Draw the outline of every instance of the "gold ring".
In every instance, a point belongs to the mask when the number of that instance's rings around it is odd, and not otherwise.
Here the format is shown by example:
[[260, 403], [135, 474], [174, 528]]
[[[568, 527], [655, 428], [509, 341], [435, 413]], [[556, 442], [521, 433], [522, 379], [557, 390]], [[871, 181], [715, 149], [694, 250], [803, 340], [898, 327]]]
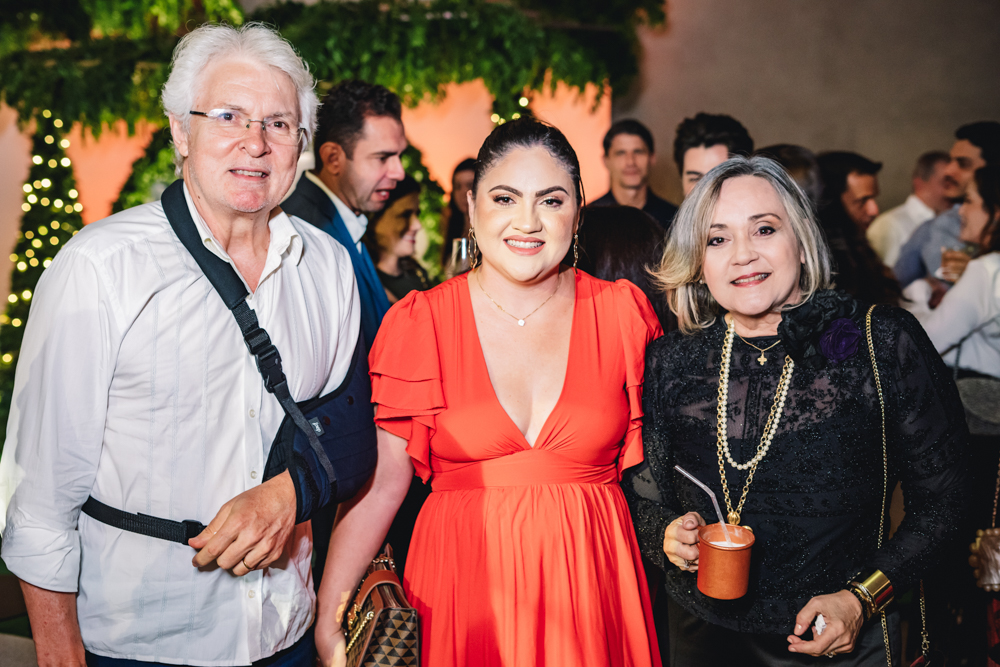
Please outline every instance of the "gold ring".
[[246, 562], [245, 559], [245, 555], [241, 560], [241, 561], [245, 568], [249, 571], [253, 571], [254, 567], [249, 566]]

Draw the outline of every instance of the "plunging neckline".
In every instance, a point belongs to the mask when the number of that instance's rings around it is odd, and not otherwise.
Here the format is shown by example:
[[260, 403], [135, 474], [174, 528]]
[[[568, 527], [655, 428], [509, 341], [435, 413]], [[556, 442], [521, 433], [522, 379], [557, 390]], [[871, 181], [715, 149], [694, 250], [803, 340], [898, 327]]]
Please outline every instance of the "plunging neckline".
[[579, 274], [573, 269], [574, 288], [573, 303], [573, 311], [571, 317], [571, 327], [566, 366], [560, 391], [556, 401], [543, 423], [533, 444], [528, 442], [525, 434], [520, 429], [501, 403], [490, 375], [476, 321], [470, 292], [471, 284], [469, 279], [471, 272], [465, 273], [466, 287], [462, 292], [462, 298], [466, 300], [472, 321], [472, 329], [475, 336], [476, 346], [479, 352], [479, 360], [482, 365], [495, 405], [515, 432], [519, 435], [521, 443], [532, 451], [539, 442], [545, 443], [543, 436], [547, 435], [552, 418], [562, 403], [568, 382], [571, 361], [573, 357], [577, 328]]

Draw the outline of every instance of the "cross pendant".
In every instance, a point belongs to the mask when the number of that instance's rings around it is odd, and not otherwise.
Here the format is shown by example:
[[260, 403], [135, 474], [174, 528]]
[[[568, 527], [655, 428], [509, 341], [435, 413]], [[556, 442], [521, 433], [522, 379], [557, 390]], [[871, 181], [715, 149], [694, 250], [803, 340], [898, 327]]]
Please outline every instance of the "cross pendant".
[[765, 354], [761, 353], [760, 357], [757, 358], [758, 363], [762, 366], [766, 363], [767, 359], [764, 355]]

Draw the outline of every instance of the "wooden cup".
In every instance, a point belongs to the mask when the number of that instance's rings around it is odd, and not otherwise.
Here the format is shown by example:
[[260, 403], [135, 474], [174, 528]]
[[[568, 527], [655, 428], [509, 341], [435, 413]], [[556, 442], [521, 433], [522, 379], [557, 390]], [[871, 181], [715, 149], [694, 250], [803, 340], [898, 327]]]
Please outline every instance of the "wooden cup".
[[726, 537], [721, 524], [716, 523], [701, 527], [699, 531], [699, 555], [697, 585], [699, 590], [708, 597], [727, 600], [740, 598], [747, 593], [751, 554], [751, 548], [755, 539], [752, 531], [740, 526], [726, 524], [730, 538], [735, 546], [725, 546]]

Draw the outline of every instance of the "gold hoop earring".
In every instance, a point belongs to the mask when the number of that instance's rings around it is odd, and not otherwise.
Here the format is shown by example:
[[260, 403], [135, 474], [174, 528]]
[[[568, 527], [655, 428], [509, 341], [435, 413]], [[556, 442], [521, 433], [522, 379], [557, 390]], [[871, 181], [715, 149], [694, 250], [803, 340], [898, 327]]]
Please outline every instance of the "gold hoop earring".
[[578, 235], [576, 232], [574, 235], [573, 253], [574, 259], [573, 265], [574, 271], [577, 267], [578, 261], [578, 245], [579, 247]]
[[475, 235], [474, 229], [470, 228], [468, 233], [469, 241], [469, 256], [470, 270], [474, 270], [479, 267], [480, 261], [478, 247]]

